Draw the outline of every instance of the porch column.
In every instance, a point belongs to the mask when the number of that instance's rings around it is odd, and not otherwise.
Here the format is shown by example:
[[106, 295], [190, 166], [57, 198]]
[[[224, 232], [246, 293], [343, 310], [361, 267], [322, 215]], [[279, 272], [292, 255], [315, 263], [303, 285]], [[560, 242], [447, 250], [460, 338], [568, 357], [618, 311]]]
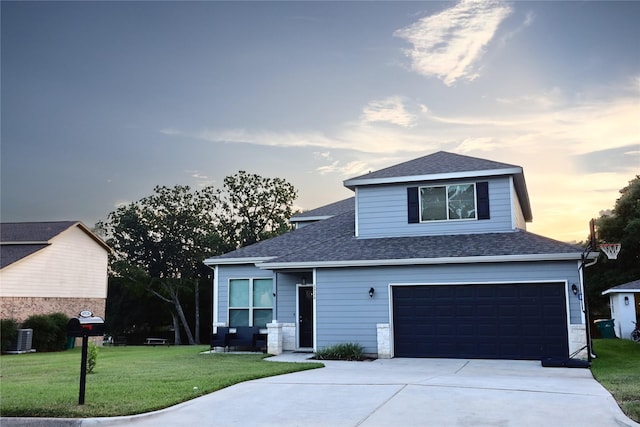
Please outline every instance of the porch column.
[[387, 323], [383, 324], [377, 324], [377, 342], [378, 358], [383, 359], [387, 359], [391, 358], [391, 335], [390, 325]]
[[283, 351], [283, 335], [282, 324], [275, 321], [266, 325], [268, 330], [267, 349], [267, 353], [275, 355], [280, 355]]

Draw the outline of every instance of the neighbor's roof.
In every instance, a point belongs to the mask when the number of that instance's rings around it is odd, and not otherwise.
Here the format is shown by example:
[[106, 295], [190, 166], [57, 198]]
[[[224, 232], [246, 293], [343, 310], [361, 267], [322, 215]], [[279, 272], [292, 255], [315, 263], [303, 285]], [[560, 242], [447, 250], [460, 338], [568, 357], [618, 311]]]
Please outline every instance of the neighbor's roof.
[[350, 211], [307, 226], [229, 253], [204, 260], [206, 265], [241, 264], [254, 263], [261, 268], [270, 269], [388, 265], [521, 261], [557, 260], [580, 260], [582, 248], [524, 231], [497, 233], [364, 239], [354, 237], [354, 212]]
[[524, 216], [527, 221], [532, 221], [532, 213], [522, 167], [514, 165], [462, 155], [441, 151], [353, 178], [344, 181], [344, 185], [352, 190], [356, 187], [360, 186], [403, 183], [414, 183], [425, 181], [473, 178], [508, 175], [513, 176], [515, 188], [521, 205]]
[[3, 268], [50, 245], [52, 239], [66, 230], [74, 226], [78, 226], [80, 228], [104, 248], [109, 251], [110, 249], [102, 239], [95, 235], [92, 231], [79, 221], [59, 221], [55, 222], [32, 222], [0, 223], [0, 268]]
[[604, 295], [611, 293], [633, 293], [640, 292], [640, 279], [633, 281], [613, 287], [601, 293]]

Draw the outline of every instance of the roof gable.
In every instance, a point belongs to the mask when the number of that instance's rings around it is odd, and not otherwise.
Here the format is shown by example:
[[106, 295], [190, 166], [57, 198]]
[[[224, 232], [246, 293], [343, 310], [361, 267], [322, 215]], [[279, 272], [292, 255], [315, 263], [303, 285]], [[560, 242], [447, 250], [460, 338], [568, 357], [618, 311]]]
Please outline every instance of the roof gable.
[[52, 239], [61, 234], [72, 227], [77, 226], [107, 251], [111, 250], [107, 244], [82, 223], [78, 221], [55, 221], [53, 222], [26, 222], [4, 223], [0, 223], [0, 268], [3, 268], [44, 248], [50, 245]]
[[428, 155], [350, 179], [344, 181], [344, 186], [352, 190], [360, 186], [411, 183], [458, 179], [468, 179], [507, 175], [513, 177], [514, 185], [522, 211], [526, 221], [530, 222], [532, 218], [531, 207], [523, 171], [520, 166], [457, 154], [440, 151], [435, 153]]

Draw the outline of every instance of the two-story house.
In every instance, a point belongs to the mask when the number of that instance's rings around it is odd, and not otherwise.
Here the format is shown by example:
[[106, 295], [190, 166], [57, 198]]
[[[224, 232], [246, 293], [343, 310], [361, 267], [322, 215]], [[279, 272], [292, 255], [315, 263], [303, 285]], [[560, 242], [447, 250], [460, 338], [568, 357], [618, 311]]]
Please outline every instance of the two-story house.
[[527, 232], [525, 225], [533, 219], [522, 167], [445, 152], [439, 152], [344, 181], [344, 185], [355, 192], [354, 197], [300, 214], [291, 219], [297, 230], [205, 261], [213, 270], [213, 326], [258, 326], [268, 329], [268, 351], [275, 354], [289, 350], [318, 350], [334, 344], [349, 342], [361, 344], [366, 352], [381, 357], [431, 357], [517, 359], [566, 358], [586, 345], [585, 321], [581, 303], [581, 248]]
[[107, 297], [108, 259], [110, 249], [103, 240], [82, 223], [77, 221], [54, 221], [52, 222], [24, 222], [0, 224], [0, 318], [6, 319], [11, 318], [21, 322], [30, 316], [61, 312], [70, 317], [74, 317], [84, 310], [90, 310], [97, 316], [104, 317]]

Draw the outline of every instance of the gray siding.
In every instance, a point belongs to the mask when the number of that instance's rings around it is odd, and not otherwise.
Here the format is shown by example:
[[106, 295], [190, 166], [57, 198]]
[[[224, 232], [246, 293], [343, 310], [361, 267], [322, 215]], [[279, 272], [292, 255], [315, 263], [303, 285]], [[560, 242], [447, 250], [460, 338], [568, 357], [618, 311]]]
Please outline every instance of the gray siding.
[[[318, 349], [337, 343], [356, 342], [363, 346], [366, 353], [377, 353], [376, 323], [390, 323], [390, 309], [389, 284], [457, 284], [503, 282], [508, 283], [533, 281], [568, 282], [566, 293], [569, 300], [569, 316], [571, 324], [582, 324], [580, 301], [570, 292], [571, 283], [579, 283], [576, 262], [548, 262], [524, 263], [447, 265], [334, 269], [319, 269], [317, 273], [316, 294], [317, 343]], [[374, 298], [370, 298], [368, 292], [372, 286], [375, 290]]]
[[262, 270], [254, 266], [254, 264], [243, 264], [239, 265], [219, 265], [217, 282], [218, 288], [218, 301], [213, 303], [218, 305], [218, 319], [213, 319], [213, 323], [221, 323], [228, 324], [228, 299], [229, 279], [271, 278], [274, 278], [274, 272], [267, 270]]
[[[418, 185], [392, 185], [359, 187], [357, 193], [357, 211], [358, 237], [368, 238], [383, 237], [394, 237], [428, 235], [458, 234], [500, 232], [513, 230], [511, 186], [509, 177], [496, 178], [477, 180], [489, 182], [490, 213], [491, 218], [487, 220], [473, 220], [430, 222], [415, 224], [409, 224], [407, 218], [407, 192], [405, 188]], [[446, 185], [454, 182], [433, 183], [439, 185]]]
[[512, 186], [511, 190], [512, 196], [513, 206], [512, 210], [513, 214], [513, 220], [514, 228], [520, 229], [522, 230], [526, 230], [526, 221], [520, 205], [518, 197], [514, 187]]
[[300, 283], [300, 277], [301, 276], [281, 273], [277, 273], [276, 300], [275, 298], [276, 312], [276, 319], [281, 323], [296, 323], [296, 287], [297, 283]]

